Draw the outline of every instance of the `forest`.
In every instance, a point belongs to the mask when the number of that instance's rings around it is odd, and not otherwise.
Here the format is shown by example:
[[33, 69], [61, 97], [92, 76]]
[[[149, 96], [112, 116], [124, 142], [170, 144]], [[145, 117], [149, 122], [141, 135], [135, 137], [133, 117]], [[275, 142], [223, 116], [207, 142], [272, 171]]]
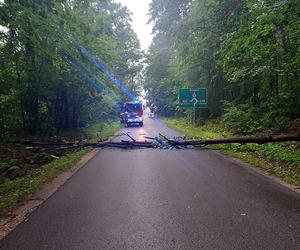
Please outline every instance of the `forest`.
[[150, 20], [153, 24], [154, 38], [147, 57], [148, 63], [145, 76], [145, 88], [148, 94], [149, 101], [157, 106], [161, 115], [166, 116], [190, 116], [190, 111], [178, 109], [178, 89], [184, 87], [195, 89], [200, 88], [208, 88], [208, 109], [197, 110], [198, 125], [208, 118], [222, 118], [236, 133], [245, 135], [260, 133], [264, 131], [279, 133], [299, 127], [300, 103], [300, 1], [294, 0], [153, 0], [150, 7]]
[[[141, 61], [143, 57], [139, 42], [130, 22], [130, 14], [127, 8], [111, 0], [21, 0], [17, 1], [1, 1], [0, 6], [1, 19], [0, 28], [0, 65], [0, 138], [25, 138], [57, 135], [66, 129], [77, 129], [99, 121], [105, 122], [117, 117], [117, 106], [126, 98], [111, 81], [92, 64], [79, 48], [84, 48], [122, 81], [132, 92], [136, 93], [140, 90], [141, 74]], [[113, 96], [118, 98], [112, 100]]]
[[[0, 138], [54, 135], [65, 129], [77, 129], [99, 121], [108, 121], [117, 117], [117, 106], [127, 98], [83, 55], [79, 47], [86, 49], [120, 79], [136, 95], [143, 87], [147, 94], [148, 103], [158, 107], [158, 113], [163, 116], [190, 116], [190, 110], [180, 110], [178, 106], [178, 89], [183, 87], [194, 88], [208, 88], [208, 109], [197, 110], [198, 124], [202, 124], [207, 119], [220, 117], [239, 134], [254, 134], [264, 131], [272, 130], [277, 133], [298, 127], [300, 111], [300, 19], [300, 3], [296, 0], [153, 0], [149, 7], [149, 23], [153, 25], [154, 38], [147, 54], [141, 50], [138, 38], [132, 28], [129, 10], [113, 0], [21, 0], [19, 1], [2, 1], [0, 7], [1, 19], [0, 28], [0, 89]], [[103, 88], [109, 89], [110, 93], [104, 92]], [[114, 101], [110, 100], [112, 95], [116, 97]]]

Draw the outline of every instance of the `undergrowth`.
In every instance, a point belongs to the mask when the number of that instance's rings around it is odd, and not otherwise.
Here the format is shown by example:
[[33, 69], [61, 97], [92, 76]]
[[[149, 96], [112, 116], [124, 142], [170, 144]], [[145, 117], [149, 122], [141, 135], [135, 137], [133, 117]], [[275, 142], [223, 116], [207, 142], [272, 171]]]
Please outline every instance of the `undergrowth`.
[[[50, 180], [62, 171], [72, 166], [85, 154], [90, 151], [90, 149], [68, 150], [62, 154], [57, 154], [63, 152], [57, 152], [55, 153], [35, 151], [26, 149], [24, 146], [9, 144], [0, 144], [0, 215], [3, 216], [20, 201], [24, 199], [29, 194], [35, 191], [44, 183]], [[85, 139], [91, 141], [101, 140], [110, 136], [120, 129], [120, 124], [117, 122], [113, 122], [109, 123], [99, 123], [91, 125], [78, 131], [69, 131], [63, 134], [65, 139], [74, 140], [81, 140]]]

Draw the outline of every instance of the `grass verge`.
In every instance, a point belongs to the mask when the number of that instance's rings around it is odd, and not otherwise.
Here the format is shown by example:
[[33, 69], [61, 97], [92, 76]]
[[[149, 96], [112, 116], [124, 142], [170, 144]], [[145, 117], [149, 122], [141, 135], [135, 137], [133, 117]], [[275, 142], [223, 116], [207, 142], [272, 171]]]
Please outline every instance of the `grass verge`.
[[93, 124], [83, 129], [82, 130], [83, 133], [88, 140], [92, 141], [104, 139], [110, 136], [120, 129], [122, 127], [119, 121], [114, 121], [116, 122], [104, 123], [99, 123]]
[[[14, 147], [8, 150], [8, 146], [2, 145], [0, 148], [0, 158], [1, 162], [0, 167], [4, 172], [0, 172], [0, 216], [3, 216], [19, 202], [23, 200], [24, 198], [38, 189], [45, 183], [53, 178], [63, 171], [75, 165], [75, 163], [81, 159], [84, 155], [91, 151], [91, 148], [82, 149], [68, 152], [57, 159], [47, 164], [42, 163], [46, 161], [41, 161], [41, 157], [51, 158], [48, 153], [32, 152], [20, 147], [17, 147], [13, 145], [9, 145], [9, 147]], [[78, 134], [91, 141], [107, 138], [113, 134], [121, 128], [120, 124], [117, 122], [112, 122], [108, 124], [100, 123], [91, 125], [88, 127], [81, 130]], [[12, 179], [7, 175], [7, 169], [14, 171], [14, 169], [17, 171]], [[10, 151], [14, 154], [9, 155]]]
[[71, 167], [78, 161], [87, 153], [92, 149], [83, 149], [69, 154], [62, 157], [48, 164], [42, 166], [38, 169], [32, 169], [28, 171], [24, 176], [11, 180], [7, 179], [3, 181], [0, 185], [0, 215], [5, 215], [8, 211], [11, 208], [18, 202], [24, 199], [28, 195], [32, 193], [38, 189], [42, 184], [50, 180], [54, 177], [59, 173], [66, 169]]
[[[211, 146], [211, 148], [217, 149], [228, 155], [242, 160], [268, 173], [276, 176], [288, 183], [300, 187], [300, 160], [299, 143], [295, 142], [286, 142], [284, 143], [272, 143], [260, 145], [256, 144], [220, 144]], [[172, 119], [162, 118], [162, 121], [166, 123], [171, 128], [178, 131], [186, 136], [190, 138], [212, 138], [229, 137], [233, 136], [220, 121], [211, 121], [202, 126], [193, 128], [185, 119], [181, 118]]]

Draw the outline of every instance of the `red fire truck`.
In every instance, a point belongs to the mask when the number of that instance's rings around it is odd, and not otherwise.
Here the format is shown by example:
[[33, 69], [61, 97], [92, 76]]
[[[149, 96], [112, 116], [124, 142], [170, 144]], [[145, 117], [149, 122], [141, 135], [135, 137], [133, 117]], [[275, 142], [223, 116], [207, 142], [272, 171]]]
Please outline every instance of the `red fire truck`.
[[142, 127], [143, 125], [143, 107], [141, 102], [139, 101], [136, 101], [132, 102], [125, 102], [122, 110], [120, 114], [120, 121], [125, 124], [125, 126], [136, 124]]

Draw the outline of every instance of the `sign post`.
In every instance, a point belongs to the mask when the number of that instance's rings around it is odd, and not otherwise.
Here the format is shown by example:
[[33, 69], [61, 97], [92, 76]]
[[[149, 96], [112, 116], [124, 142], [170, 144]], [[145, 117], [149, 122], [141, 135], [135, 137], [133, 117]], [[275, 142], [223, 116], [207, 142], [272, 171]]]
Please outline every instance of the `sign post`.
[[195, 123], [196, 117], [195, 119], [196, 114], [195, 111], [195, 107], [193, 108], [193, 112], [192, 119], [193, 119], [192, 123], [193, 127], [195, 127]]
[[191, 109], [193, 110], [192, 115], [192, 123], [194, 127], [195, 125], [196, 118], [195, 115], [196, 115], [195, 110], [201, 108], [207, 108], [207, 90], [206, 88], [194, 89], [189, 89], [185, 88], [187, 89], [180, 89], [179, 92], [179, 107], [183, 109]]

